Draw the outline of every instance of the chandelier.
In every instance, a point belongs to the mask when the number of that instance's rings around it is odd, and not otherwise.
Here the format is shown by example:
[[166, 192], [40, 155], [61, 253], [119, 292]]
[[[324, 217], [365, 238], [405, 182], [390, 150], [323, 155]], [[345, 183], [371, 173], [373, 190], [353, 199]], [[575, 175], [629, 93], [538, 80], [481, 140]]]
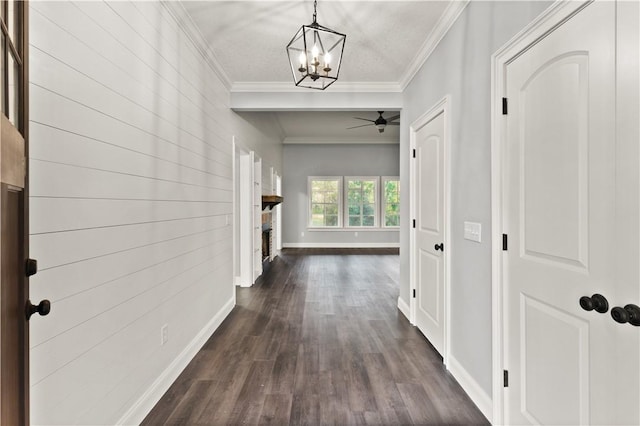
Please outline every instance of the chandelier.
[[324, 90], [338, 79], [346, 35], [332, 30], [317, 23], [317, 0], [314, 0], [313, 22], [309, 25], [303, 25], [287, 46], [287, 52], [293, 75], [295, 86]]

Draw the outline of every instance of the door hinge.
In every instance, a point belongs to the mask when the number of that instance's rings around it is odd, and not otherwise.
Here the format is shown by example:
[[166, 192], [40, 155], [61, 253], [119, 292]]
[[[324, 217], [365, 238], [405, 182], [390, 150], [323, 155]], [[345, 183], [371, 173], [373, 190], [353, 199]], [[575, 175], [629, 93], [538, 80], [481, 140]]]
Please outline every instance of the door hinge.
[[412, 153], [414, 159], [415, 157], [416, 159], [416, 149], [413, 149], [413, 155]]
[[416, 228], [416, 219], [413, 219], [412, 224], [413, 228]]
[[506, 97], [503, 97], [502, 100], [502, 113], [503, 115], [507, 115], [508, 113], [508, 101]]
[[509, 386], [508, 375], [508, 370], [504, 370], [503, 373], [503, 384], [505, 388]]
[[413, 298], [417, 297], [416, 296], [416, 289], [413, 289]]
[[502, 239], [502, 247], [503, 251], [507, 251], [508, 249], [508, 238], [507, 234], [503, 234]]

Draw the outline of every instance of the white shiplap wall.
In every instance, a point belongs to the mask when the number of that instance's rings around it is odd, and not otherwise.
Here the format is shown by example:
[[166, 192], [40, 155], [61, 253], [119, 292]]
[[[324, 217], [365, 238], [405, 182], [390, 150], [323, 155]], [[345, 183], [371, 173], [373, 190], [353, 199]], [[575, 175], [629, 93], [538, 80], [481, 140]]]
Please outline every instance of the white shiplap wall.
[[[166, 7], [157, 2], [79, 2], [30, 2], [30, 101], [31, 257], [38, 259], [40, 272], [31, 279], [31, 300], [50, 299], [53, 307], [49, 317], [31, 320], [31, 420], [33, 424], [112, 424], [122, 420], [137, 421], [161, 393], [174, 374], [231, 309], [234, 302], [232, 279], [232, 135], [279, 169], [281, 160], [280, 140], [275, 132], [229, 110], [229, 93]], [[168, 323], [169, 341], [160, 345], [160, 328]]]

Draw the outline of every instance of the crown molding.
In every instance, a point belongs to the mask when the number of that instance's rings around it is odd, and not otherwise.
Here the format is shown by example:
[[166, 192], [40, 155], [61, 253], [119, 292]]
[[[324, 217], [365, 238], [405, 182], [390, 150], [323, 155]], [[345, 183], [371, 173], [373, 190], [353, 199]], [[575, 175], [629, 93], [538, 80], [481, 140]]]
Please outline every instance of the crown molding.
[[[315, 93], [401, 93], [402, 90], [399, 84], [395, 82], [343, 82], [337, 81], [324, 91], [311, 91]], [[294, 85], [293, 82], [237, 82], [232, 84], [230, 91], [233, 93], [243, 93], [247, 92], [252, 93], [295, 92], [301, 93], [304, 92], [310, 93], [309, 89], [301, 88]]]
[[231, 80], [222, 67], [219, 61], [213, 52], [209, 48], [205, 38], [184, 7], [181, 1], [165, 0], [161, 0], [160, 2], [175, 20], [180, 28], [184, 31], [188, 38], [192, 41], [193, 45], [220, 80], [227, 90], [231, 90], [232, 85]]
[[325, 144], [339, 144], [343, 145], [348, 144], [393, 144], [399, 144], [399, 140], [382, 136], [379, 138], [355, 136], [353, 137], [288, 137], [283, 140], [283, 144], [288, 145]]
[[456, 21], [471, 0], [450, 1], [448, 7], [438, 21], [435, 26], [402, 76], [398, 84], [403, 92], [408, 85], [415, 76]]

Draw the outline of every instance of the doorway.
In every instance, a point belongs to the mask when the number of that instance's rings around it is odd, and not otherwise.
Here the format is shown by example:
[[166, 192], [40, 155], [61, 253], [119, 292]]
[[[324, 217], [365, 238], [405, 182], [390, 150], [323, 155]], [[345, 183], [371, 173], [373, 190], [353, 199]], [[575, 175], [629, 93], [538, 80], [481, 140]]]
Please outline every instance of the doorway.
[[[29, 250], [28, 241], [28, 173], [27, 169], [28, 147], [28, 37], [27, 2], [9, 1], [0, 3], [0, 14], [2, 37], [2, 66], [0, 70], [1, 91], [0, 142], [0, 309], [0, 424], [29, 424], [29, 331], [26, 312], [29, 295], [29, 283], [27, 274], [35, 273], [34, 267], [26, 269]], [[46, 315], [48, 302], [41, 304], [40, 313]]]
[[252, 285], [252, 260], [253, 244], [252, 219], [253, 205], [252, 198], [253, 182], [252, 178], [253, 168], [250, 152], [241, 147], [234, 138], [233, 146], [234, 158], [233, 157], [234, 171], [234, 232], [234, 281], [237, 286], [248, 287]]
[[411, 209], [412, 225], [410, 239], [411, 284], [412, 296], [410, 306], [410, 313], [412, 321], [441, 355], [446, 366], [448, 359], [449, 255], [450, 250], [449, 227], [449, 169], [448, 164], [450, 140], [448, 125], [449, 109], [449, 98], [445, 97], [410, 126], [411, 168]]
[[640, 8], [637, 3], [617, 2], [571, 3], [556, 4], [494, 56], [492, 175], [494, 315], [494, 422], [509, 424], [639, 424], [640, 337], [637, 326], [621, 321], [628, 305], [640, 303], [639, 273], [636, 262], [640, 253], [639, 195], [640, 191], [638, 135], [639, 71], [638, 61]]

